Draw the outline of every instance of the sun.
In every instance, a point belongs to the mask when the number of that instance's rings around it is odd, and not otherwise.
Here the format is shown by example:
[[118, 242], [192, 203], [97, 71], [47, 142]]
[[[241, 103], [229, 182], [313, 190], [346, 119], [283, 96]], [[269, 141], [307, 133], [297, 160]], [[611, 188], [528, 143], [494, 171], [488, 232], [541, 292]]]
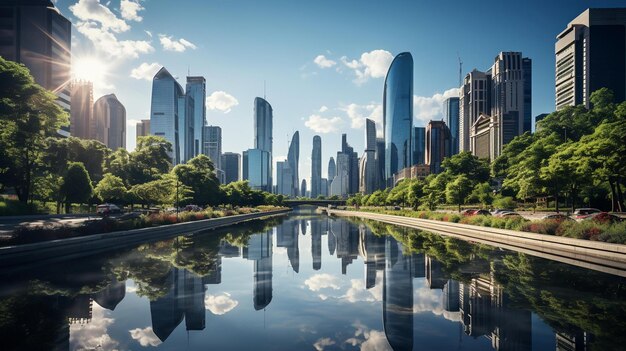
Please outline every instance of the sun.
[[108, 67], [104, 62], [95, 57], [74, 57], [72, 60], [72, 78], [78, 80], [84, 80], [89, 81], [98, 86], [105, 84], [105, 80], [108, 72]]

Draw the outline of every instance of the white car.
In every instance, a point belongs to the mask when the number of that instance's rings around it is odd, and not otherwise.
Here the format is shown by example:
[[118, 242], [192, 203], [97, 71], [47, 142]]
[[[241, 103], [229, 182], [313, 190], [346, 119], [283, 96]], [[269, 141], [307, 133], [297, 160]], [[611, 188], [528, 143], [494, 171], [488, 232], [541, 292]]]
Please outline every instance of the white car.
[[117, 205], [113, 204], [106, 203], [97, 206], [97, 214], [104, 216], [117, 213], [121, 213], [121, 210]]

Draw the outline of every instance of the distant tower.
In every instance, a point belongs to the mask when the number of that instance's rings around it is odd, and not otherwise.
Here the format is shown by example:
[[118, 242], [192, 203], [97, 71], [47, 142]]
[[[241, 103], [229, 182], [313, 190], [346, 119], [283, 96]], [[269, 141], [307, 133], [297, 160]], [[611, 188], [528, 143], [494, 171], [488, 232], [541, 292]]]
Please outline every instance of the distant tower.
[[311, 184], [310, 186], [311, 198], [315, 198], [321, 194], [321, 162], [322, 152], [321, 137], [316, 135], [313, 138], [312, 159], [311, 157], [312, 163]]
[[307, 191], [307, 184], [305, 179], [302, 179], [300, 190], [300, 196], [306, 197]]
[[113, 93], [100, 97], [95, 103], [93, 109], [93, 119], [95, 123], [95, 132], [94, 139], [103, 143], [109, 148], [113, 150], [126, 147], [126, 109]]
[[269, 165], [267, 166], [269, 176], [268, 187], [262, 190], [270, 192], [272, 191], [272, 162], [273, 154], [272, 156], [273, 130], [273, 110], [269, 102], [262, 98], [256, 97], [254, 101], [254, 148], [260, 150], [267, 152]]

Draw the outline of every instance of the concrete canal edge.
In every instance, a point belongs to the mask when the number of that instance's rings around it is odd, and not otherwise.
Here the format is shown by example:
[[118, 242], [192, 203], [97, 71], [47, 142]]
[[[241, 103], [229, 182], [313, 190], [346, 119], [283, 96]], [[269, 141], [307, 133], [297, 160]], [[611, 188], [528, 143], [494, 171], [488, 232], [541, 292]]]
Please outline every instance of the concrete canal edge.
[[532, 255], [603, 272], [626, 277], [626, 245], [616, 244], [586, 240], [493, 228], [400, 216], [357, 211], [335, 210], [329, 209], [325, 211], [330, 215], [368, 219], [423, 230], [468, 241], [477, 242]]
[[209, 230], [232, 225], [259, 218], [283, 215], [291, 211], [290, 208], [271, 211], [237, 215], [160, 226], [98, 234], [87, 236], [55, 240], [37, 243], [4, 247], [0, 248], [0, 270], [23, 268], [34, 265], [83, 257], [116, 249], [134, 244], [161, 240], [180, 235], [190, 234], [201, 231]]

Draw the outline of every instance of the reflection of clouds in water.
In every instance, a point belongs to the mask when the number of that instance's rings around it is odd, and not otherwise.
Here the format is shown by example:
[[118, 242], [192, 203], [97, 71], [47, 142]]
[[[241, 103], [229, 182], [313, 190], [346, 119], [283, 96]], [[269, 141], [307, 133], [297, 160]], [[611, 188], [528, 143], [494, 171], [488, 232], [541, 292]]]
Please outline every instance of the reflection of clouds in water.
[[436, 315], [440, 315], [443, 313], [442, 296], [442, 291], [437, 289], [430, 289], [426, 284], [425, 279], [423, 284], [414, 290], [414, 295], [413, 312], [416, 313], [431, 312]]
[[310, 325], [304, 324], [299, 327], [299, 331], [303, 333], [317, 334], [317, 330], [312, 326]]
[[341, 280], [335, 276], [325, 273], [321, 274], [315, 274], [309, 278], [304, 282], [311, 291], [318, 291], [325, 288], [331, 288], [336, 290], [340, 289]]
[[116, 350], [119, 343], [108, 335], [108, 327], [114, 323], [114, 319], [106, 316], [110, 313], [97, 304], [93, 304], [92, 309], [92, 317], [89, 323], [82, 325], [78, 325], [74, 324], [70, 325], [70, 342], [72, 350], [91, 350], [95, 349], [110, 350]]
[[383, 331], [373, 330], [369, 329], [368, 327], [357, 320], [357, 321], [351, 325], [355, 328], [354, 336], [347, 339], [343, 342], [354, 346], [360, 346], [361, 351], [365, 350], [369, 351], [392, 350]]
[[332, 339], [328, 338], [321, 338], [316, 341], [313, 346], [314, 346], [317, 351], [321, 351], [324, 350], [325, 347], [330, 346], [335, 344], [335, 343]]
[[365, 287], [365, 283], [363, 279], [351, 279], [351, 285], [342, 298], [345, 298], [347, 301], [352, 302], [366, 301], [367, 302], [378, 301], [382, 301], [382, 290], [380, 286], [367, 290]]
[[233, 309], [238, 305], [238, 301], [234, 299], [228, 293], [224, 293], [220, 295], [210, 295], [210, 294], [205, 297], [205, 307], [209, 310], [216, 315], [222, 315], [229, 312]]
[[126, 289], [126, 293], [136, 293], [138, 289], [137, 287], [133, 285], [134, 286], [127, 286]]
[[151, 326], [142, 329], [138, 328], [129, 331], [131, 337], [139, 342], [141, 346], [145, 347], [150, 346], [154, 347], [160, 345], [161, 341], [154, 333]]

